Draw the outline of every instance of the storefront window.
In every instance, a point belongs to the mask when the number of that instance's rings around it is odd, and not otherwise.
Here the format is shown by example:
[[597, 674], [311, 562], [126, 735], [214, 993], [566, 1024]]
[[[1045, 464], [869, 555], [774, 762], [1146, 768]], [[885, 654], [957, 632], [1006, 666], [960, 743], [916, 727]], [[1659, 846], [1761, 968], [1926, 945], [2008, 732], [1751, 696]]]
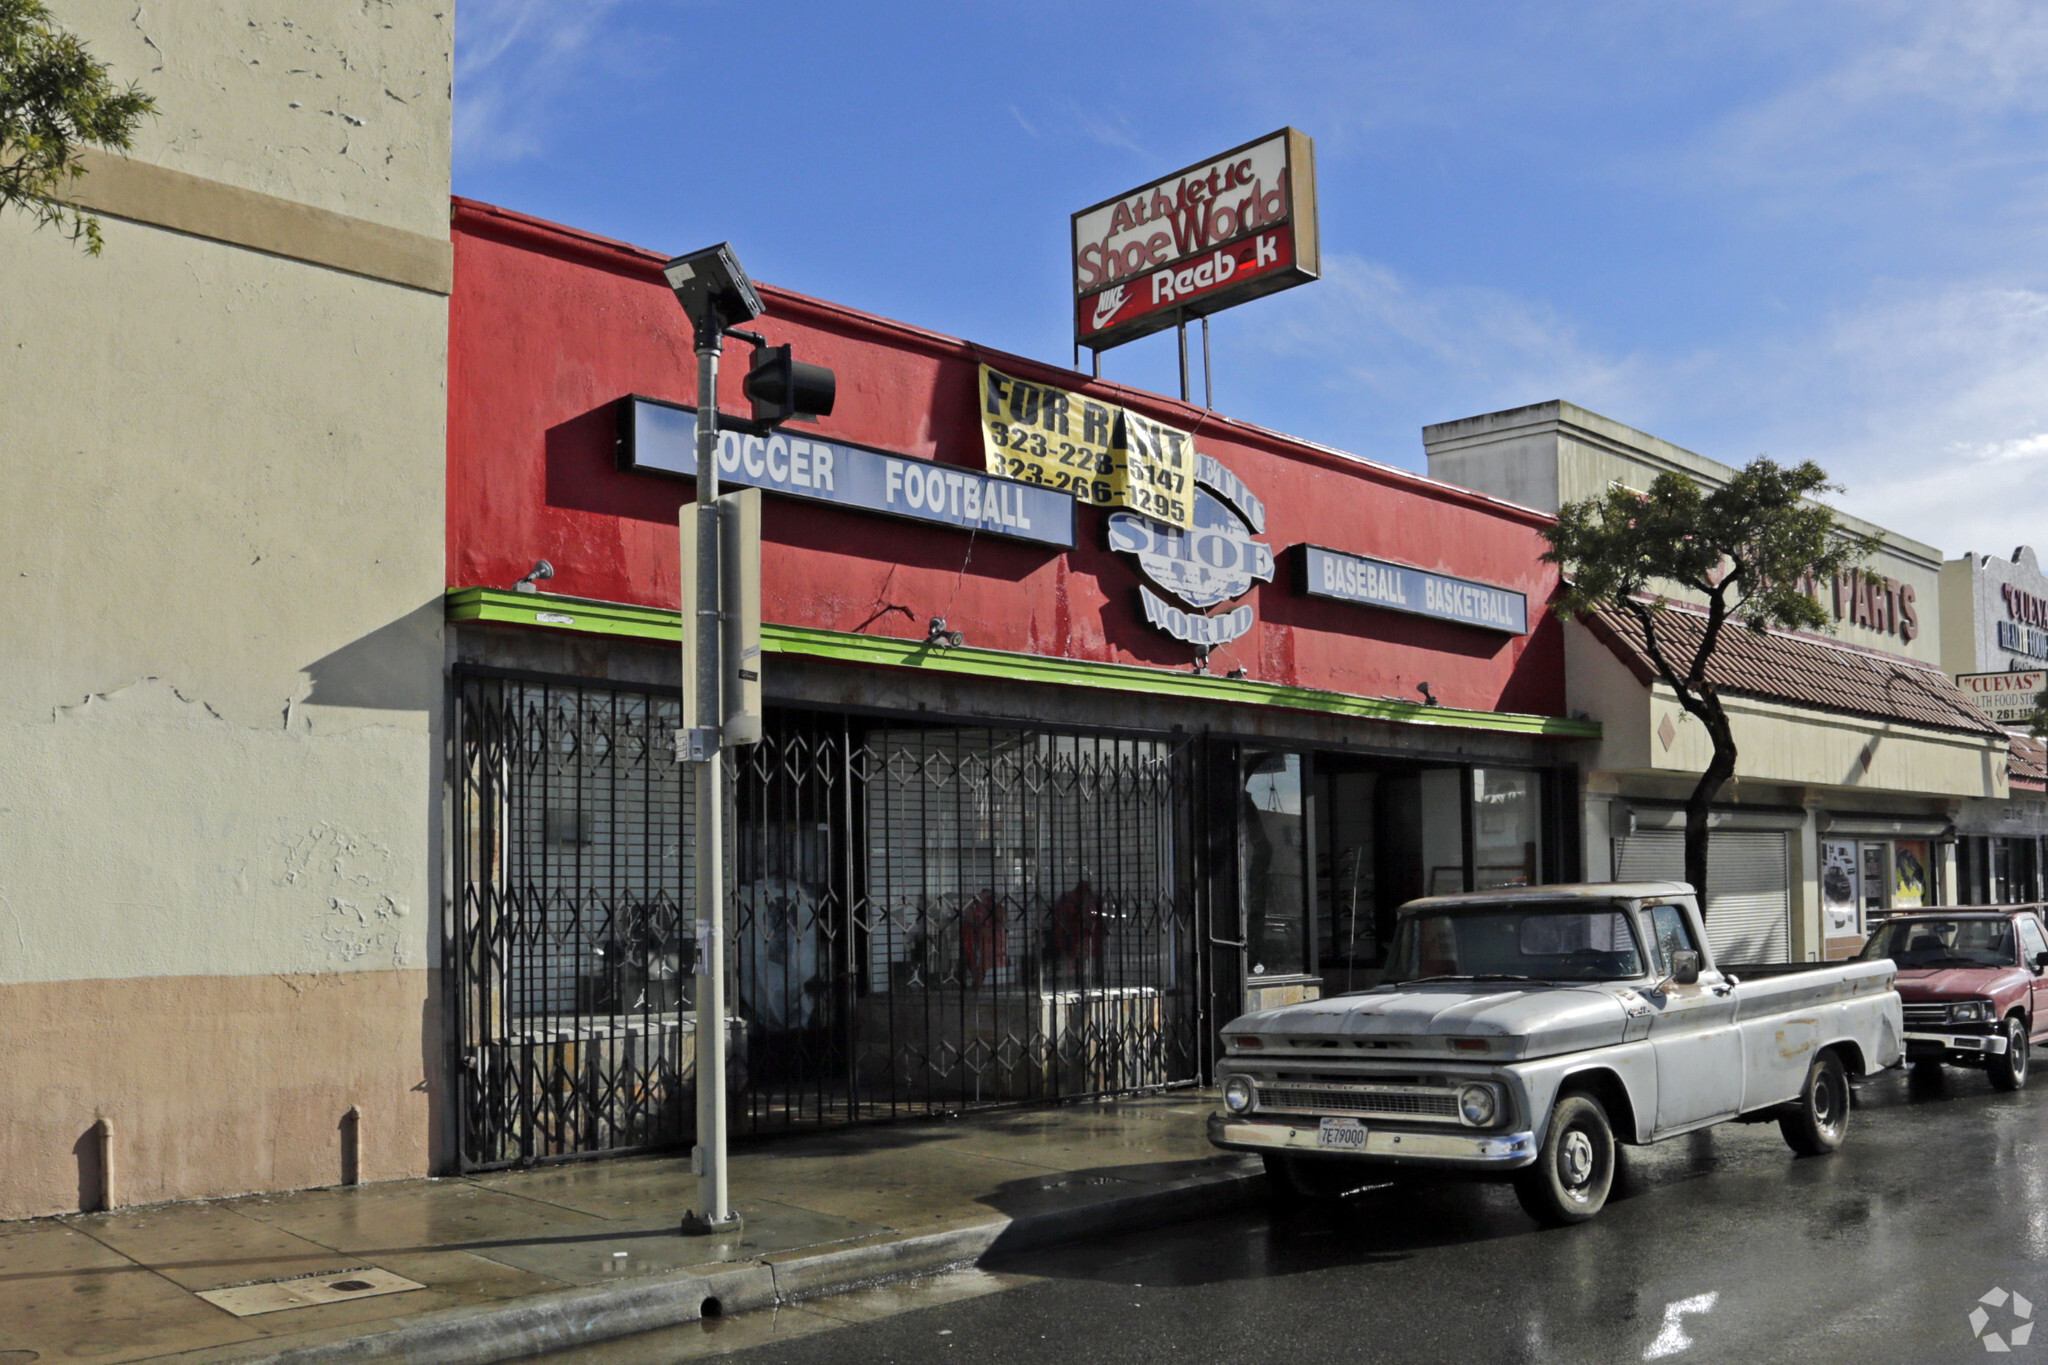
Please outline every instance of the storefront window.
[[1822, 842], [1822, 898], [1828, 936], [1845, 937], [1859, 935], [1863, 932], [1858, 891], [1858, 846], [1854, 841], [1828, 840]]
[[1887, 895], [1890, 882], [1890, 851], [1888, 843], [1867, 842], [1860, 845], [1862, 865], [1861, 896], [1864, 923], [1866, 931], [1884, 918], [1888, 905]]
[[1315, 766], [1316, 817], [1321, 823], [1317, 831], [1319, 961], [1324, 968], [1370, 966], [1377, 960], [1379, 933], [1381, 839], [1377, 838], [1380, 774], [1372, 771], [1327, 771], [1320, 755]]
[[1250, 971], [1253, 976], [1295, 975], [1308, 970], [1309, 933], [1305, 874], [1306, 834], [1304, 815], [1302, 759], [1299, 754], [1252, 750], [1245, 753], [1241, 819], [1243, 892]]
[[1464, 859], [1464, 807], [1462, 770], [1454, 768], [1424, 770], [1419, 776], [1423, 883], [1422, 895], [1454, 894], [1466, 890]]
[[1891, 908], [1896, 911], [1916, 910], [1933, 902], [1929, 893], [1929, 844], [1923, 840], [1903, 840], [1892, 843], [1892, 863]]
[[1474, 890], [1496, 887], [1534, 885], [1542, 882], [1540, 789], [1537, 774], [1526, 771], [1475, 768], [1472, 775], [1472, 807], [1474, 838]]

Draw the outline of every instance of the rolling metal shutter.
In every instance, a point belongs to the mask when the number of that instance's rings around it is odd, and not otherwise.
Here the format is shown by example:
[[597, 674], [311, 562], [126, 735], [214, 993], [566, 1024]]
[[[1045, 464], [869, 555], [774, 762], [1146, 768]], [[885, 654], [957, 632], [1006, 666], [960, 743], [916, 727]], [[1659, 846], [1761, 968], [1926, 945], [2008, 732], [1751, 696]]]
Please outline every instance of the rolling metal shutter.
[[[1731, 964], [1779, 962], [1789, 959], [1790, 896], [1787, 836], [1782, 832], [1718, 831], [1710, 833], [1706, 922], [1709, 944], [1717, 961]], [[1617, 881], [1683, 881], [1683, 832], [1643, 831], [1614, 840], [1614, 874]]]

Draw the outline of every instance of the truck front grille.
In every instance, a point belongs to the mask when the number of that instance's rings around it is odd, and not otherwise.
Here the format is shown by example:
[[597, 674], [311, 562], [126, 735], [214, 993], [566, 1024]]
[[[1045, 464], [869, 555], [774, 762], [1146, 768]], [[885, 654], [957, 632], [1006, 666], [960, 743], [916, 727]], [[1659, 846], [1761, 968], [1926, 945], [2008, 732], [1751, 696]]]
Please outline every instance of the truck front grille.
[[1917, 1028], [1940, 1027], [1947, 1023], [1947, 1006], [1943, 1004], [1905, 1004], [1903, 1008], [1903, 1020], [1908, 1029]]
[[1308, 1087], [1279, 1085], [1259, 1088], [1257, 1106], [1259, 1110], [1457, 1121], [1459, 1114], [1456, 1091], [1362, 1087]]

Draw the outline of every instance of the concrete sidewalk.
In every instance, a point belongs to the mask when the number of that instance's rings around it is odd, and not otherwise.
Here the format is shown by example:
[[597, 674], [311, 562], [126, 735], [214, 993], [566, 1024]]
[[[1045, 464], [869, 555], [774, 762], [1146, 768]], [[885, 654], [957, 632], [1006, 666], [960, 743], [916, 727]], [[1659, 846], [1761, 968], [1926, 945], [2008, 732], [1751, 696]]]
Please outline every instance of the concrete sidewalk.
[[[0, 1365], [59, 1361], [314, 1362], [489, 1362], [549, 1351], [696, 1320], [711, 1299], [727, 1315], [977, 1260], [984, 1255], [1203, 1214], [1256, 1197], [1263, 1187], [1257, 1164], [1216, 1154], [1202, 1135], [1212, 1096], [1190, 1090], [1163, 1096], [878, 1127], [778, 1141], [735, 1154], [731, 1186], [746, 1227], [737, 1238], [680, 1237], [675, 1225], [695, 1193], [686, 1158], [645, 1158], [560, 1165], [524, 1171], [154, 1206], [0, 1226]], [[301, 1278], [310, 1294], [338, 1299], [242, 1317], [198, 1295], [211, 1290]]]

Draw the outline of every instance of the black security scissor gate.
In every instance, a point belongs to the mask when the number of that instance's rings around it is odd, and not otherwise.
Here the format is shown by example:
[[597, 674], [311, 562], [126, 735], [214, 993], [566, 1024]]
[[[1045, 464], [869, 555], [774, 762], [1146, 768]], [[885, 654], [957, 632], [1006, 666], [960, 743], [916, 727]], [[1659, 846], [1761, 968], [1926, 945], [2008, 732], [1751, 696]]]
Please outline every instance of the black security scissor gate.
[[[997, 1104], [1059, 1100], [1190, 1082], [1200, 1077], [1208, 991], [1197, 933], [1193, 743], [1185, 739], [903, 723], [837, 712], [773, 710], [762, 742], [729, 752], [728, 789], [732, 1126], [737, 1133], [800, 1129]], [[455, 1010], [460, 1151], [465, 1168], [688, 1143], [693, 1127], [695, 914], [688, 897], [688, 772], [673, 757], [680, 703], [672, 690], [533, 678], [472, 669], [458, 674], [453, 763], [455, 910], [449, 959]]]

